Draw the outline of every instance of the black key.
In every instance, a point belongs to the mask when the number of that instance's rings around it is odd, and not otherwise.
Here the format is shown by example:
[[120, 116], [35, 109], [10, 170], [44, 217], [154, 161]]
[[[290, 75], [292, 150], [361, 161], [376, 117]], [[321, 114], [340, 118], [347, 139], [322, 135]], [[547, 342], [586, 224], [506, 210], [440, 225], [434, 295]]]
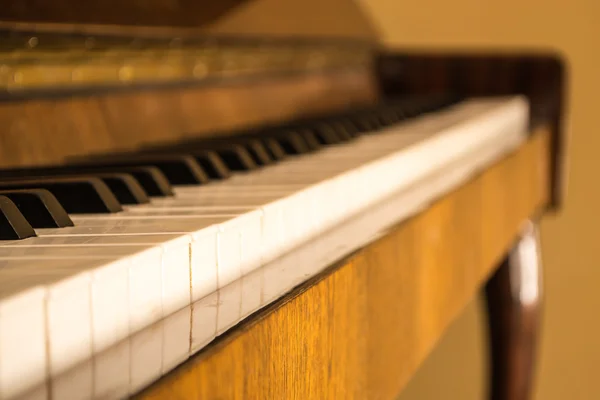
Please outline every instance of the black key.
[[[130, 195], [132, 202], [128, 201], [117, 196], [117, 197], [122, 204], [137, 204], [146, 203], [150, 200], [146, 196], [161, 197], [173, 196], [173, 192], [168, 180], [158, 167], [146, 166], [109, 166], [94, 165], [85, 167], [75, 166], [66, 166], [64, 172], [59, 173], [66, 175], [94, 175], [94, 173], [105, 174], [123, 174], [128, 177], [124, 183], [133, 193]], [[109, 186], [114, 193], [115, 188]]]
[[413, 103], [400, 103], [400, 105], [396, 107], [396, 112], [399, 116], [399, 117], [403, 119], [416, 117], [417, 116], [421, 113], [420, 108], [417, 104]]
[[314, 132], [310, 130], [300, 130], [299, 133], [307, 145], [310, 150], [313, 151], [319, 150], [322, 146], [322, 145], [317, 138]]
[[103, 180], [110, 189], [121, 204], [144, 204], [149, 203], [149, 199], [146, 193], [142, 187], [132, 175], [119, 173], [98, 173], [93, 175]]
[[245, 141], [245, 147], [255, 163], [260, 166], [270, 165], [273, 161], [263, 144], [259, 140], [255, 139]]
[[379, 113], [379, 118], [385, 126], [389, 126], [398, 122], [398, 118], [393, 110], [387, 108], [382, 110]]
[[208, 180], [221, 180], [230, 177], [230, 171], [221, 159], [218, 154], [213, 151], [201, 149], [200, 146], [201, 142], [195, 140], [160, 146], [152, 146], [141, 150], [144, 157], [180, 157], [193, 159], [198, 165]]
[[148, 196], [157, 197], [163, 197], [172, 196], [173, 194], [172, 188], [168, 180], [161, 170], [155, 167], [143, 166], [125, 166], [118, 168], [109, 168], [104, 171], [109, 172], [119, 172], [129, 174], [133, 176]]
[[0, 190], [29, 189], [46, 189], [52, 193], [68, 213], [113, 213], [122, 211], [121, 205], [107, 185], [100, 178], [78, 177], [69, 178], [65, 177], [61, 178], [45, 178], [4, 181], [0, 181]]
[[361, 121], [366, 129], [364, 130], [370, 133], [374, 133], [376, 131], [382, 128], [383, 126], [378, 118], [375, 111], [371, 112], [368, 112], [361, 116]]
[[203, 151], [199, 152], [194, 152], [191, 154], [201, 166], [211, 180], [212, 179], [219, 180], [226, 179], [230, 176], [230, 172], [226, 165], [221, 159], [216, 152], [212, 151]]
[[373, 124], [371, 122], [369, 118], [365, 115], [354, 115], [351, 120], [354, 125], [358, 128], [358, 130], [361, 134], [364, 133], [369, 132], [374, 130]]
[[350, 132], [353, 137], [359, 137], [361, 136], [361, 132], [358, 126], [350, 119], [345, 119], [340, 122], [344, 125], [348, 132]]
[[282, 160], [286, 157], [286, 153], [281, 146], [278, 141], [273, 138], [269, 137], [264, 137], [266, 138], [262, 138], [265, 148], [268, 152], [272, 159], [277, 161]]
[[19, 240], [37, 236], [33, 228], [22, 214], [17, 207], [8, 197], [0, 195], [0, 240]]
[[359, 128], [349, 119], [347, 118], [343, 118], [336, 121], [335, 126], [336, 129], [347, 133], [347, 135], [351, 138], [355, 138], [359, 136], [360, 136], [360, 132]]
[[346, 124], [345, 124], [341, 121], [337, 121], [332, 123], [333, 128], [339, 136], [343, 139], [350, 140], [354, 139], [357, 135], [355, 130], [351, 129], [348, 128]]
[[380, 112], [377, 110], [372, 113], [372, 118], [377, 127], [378, 131], [379, 130], [386, 127], [387, 126], [385, 122], [382, 118]]
[[337, 122], [331, 122], [330, 125], [337, 135], [343, 141], [349, 141], [353, 139], [353, 136], [347, 131], [343, 125]]
[[210, 150], [216, 152], [228, 168], [232, 171], [245, 171], [252, 170], [258, 167], [246, 149], [240, 145], [213, 145], [216, 146]]
[[399, 123], [403, 121], [408, 117], [405, 113], [401, 108], [394, 108], [393, 112], [394, 112], [396, 120], [396, 123]]
[[58, 166], [40, 167], [24, 169], [18, 169], [0, 170], [0, 179], [5, 178], [29, 178], [42, 177], [65, 176], [88, 176], [94, 173], [121, 173], [128, 174], [134, 177], [141, 186], [147, 195], [159, 197], [173, 196], [172, 188], [164, 175], [159, 169], [154, 167], [136, 166], [109, 167], [98, 165], [85, 166], [75, 165], [62, 165]]
[[310, 151], [306, 143], [298, 133], [293, 131], [290, 131], [276, 136], [275, 138], [283, 149], [288, 155], [295, 155], [309, 153]]
[[[244, 171], [256, 169], [258, 167], [247, 148], [248, 144], [248, 140], [241, 140], [237, 135], [225, 138], [196, 139], [161, 147], [153, 147], [146, 150], [150, 152], [160, 154], [183, 154], [190, 155], [190, 157], [203, 156], [208, 152], [213, 152], [223, 163], [228, 171]], [[210, 161], [215, 166], [214, 155], [211, 160], [203, 160], [202, 162]]]
[[248, 164], [244, 160], [247, 154], [252, 162], [254, 163], [254, 167], [247, 165], [243, 168], [238, 170], [250, 169], [266, 165], [272, 163], [272, 160], [261, 141], [253, 138], [238, 136], [229, 136], [231, 137], [219, 138], [208, 140], [200, 141], [195, 144], [201, 148], [207, 148], [212, 149], [222, 157], [224, 156], [223, 152], [232, 153], [226, 156], [231, 157], [235, 156], [238, 160], [235, 162], [240, 165]]
[[138, 154], [133, 154], [126, 156], [110, 156], [96, 159], [92, 162], [83, 164], [83, 168], [92, 165], [99, 165], [107, 167], [138, 166], [150, 166], [158, 168], [164, 175], [172, 185], [186, 185], [207, 183], [209, 179], [207, 175], [195, 159], [191, 156], [179, 155]]
[[335, 130], [331, 127], [327, 125], [320, 125], [314, 129], [315, 136], [320, 143], [324, 145], [332, 145], [337, 144], [342, 142], [342, 140]]
[[[95, 177], [101, 179], [110, 189], [121, 204], [144, 204], [149, 203], [149, 199], [145, 191], [133, 176], [128, 174], [99, 172], [99, 173], [76, 174], [70, 175], [60, 175], [57, 177], [72, 178], [76, 178], [80, 177], [85, 178]], [[31, 176], [24, 179], [42, 179], [55, 178], [52, 176]], [[21, 180], [24, 178], [5, 178], [6, 182], [17, 180]]]
[[[286, 157], [286, 153], [281, 146], [277, 138], [281, 133], [281, 129], [266, 128], [262, 130], [257, 130], [246, 134], [239, 139], [243, 141], [247, 140], [251, 142], [249, 143], [256, 142], [260, 144], [260, 152], [264, 151], [269, 160], [269, 164], [275, 162], [282, 160]], [[257, 155], [250, 155], [256, 160]]]
[[29, 190], [10, 190], [0, 191], [0, 195], [7, 197], [12, 201], [27, 220], [34, 228], [60, 228], [74, 225], [66, 211], [52, 193], [43, 189], [31, 189]]

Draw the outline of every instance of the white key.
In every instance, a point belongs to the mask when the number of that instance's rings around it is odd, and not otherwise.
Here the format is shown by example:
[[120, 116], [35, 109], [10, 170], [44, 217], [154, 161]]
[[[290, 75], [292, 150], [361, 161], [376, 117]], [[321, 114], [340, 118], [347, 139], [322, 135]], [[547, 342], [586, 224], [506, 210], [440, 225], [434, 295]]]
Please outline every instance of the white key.
[[217, 312], [219, 304], [219, 292], [215, 291], [207, 296], [195, 302], [191, 306], [191, 310], [192, 316], [191, 320], [192, 324], [191, 328], [192, 330], [190, 348], [190, 354], [194, 354], [209, 343], [216, 337], [217, 327]]
[[189, 306], [168, 316], [161, 322], [163, 325], [163, 349], [161, 373], [164, 374], [183, 362], [190, 356], [191, 315], [191, 307]]
[[129, 337], [104, 351], [94, 355], [94, 398], [116, 399], [125, 397], [129, 394], [130, 368], [131, 349], [130, 348], [130, 338]]
[[44, 309], [45, 293], [43, 286], [44, 281], [38, 282], [27, 282], [21, 279], [3, 277], [0, 286], [0, 398], [10, 398], [23, 393], [33, 387], [44, 384], [47, 366], [45, 354], [46, 330]]
[[[0, 248], [7, 247], [36, 247], [48, 249], [55, 248], [59, 249], [64, 246], [88, 248], [95, 247], [84, 254], [89, 255], [102, 254], [106, 251], [103, 246], [154, 246], [161, 248], [162, 300], [162, 307], [166, 315], [190, 304], [190, 295], [189, 291], [190, 285], [190, 249], [192, 238], [188, 235], [164, 234], [162, 235], [130, 235], [126, 237], [106, 236], [86, 236], [38, 237], [16, 241], [0, 241]], [[133, 265], [131, 273], [137, 274], [137, 267]], [[122, 290], [127, 290], [124, 279], [121, 284]], [[115, 282], [119, 281], [114, 276]]]
[[[290, 158], [280, 163], [251, 172], [235, 174], [229, 179], [202, 186], [176, 187], [174, 197], [154, 199], [148, 205], [128, 206], [124, 212], [110, 215], [74, 216], [77, 227], [37, 230], [42, 237], [111, 237], [107, 244], [129, 236], [142, 235], [157, 236], [151, 243], [158, 247], [160, 234], [171, 233], [191, 237], [191, 298], [195, 303], [191, 307], [191, 336], [190, 351], [194, 352], [249, 314], [308, 277], [293, 275], [293, 260], [286, 258], [285, 253], [355, 217], [359, 219], [375, 214], [381, 227], [387, 215], [404, 215], [395, 208], [394, 198], [416, 186], [425, 188], [429, 178], [442, 174], [452, 165], [453, 174], [434, 187], [452, 188], [478, 165], [483, 165], [519, 143], [527, 129], [527, 105], [520, 97], [508, 100], [474, 100], [383, 129], [376, 135], [366, 136], [310, 154]], [[47, 270], [41, 283], [27, 277], [27, 288], [42, 287], [41, 301], [32, 294], [25, 298], [32, 316], [41, 306], [53, 322], [47, 326], [54, 329], [64, 323], [56, 313], [60, 307], [71, 308], [71, 314], [86, 316], [82, 304], [72, 304], [64, 299], [84, 298], [86, 294], [108, 289], [112, 269], [99, 266], [91, 268], [78, 260], [70, 267], [66, 264]], [[154, 379], [185, 357], [185, 352], [175, 337], [188, 329], [184, 309], [177, 315], [183, 328], [167, 332], [164, 324], [132, 337], [131, 347], [130, 392]], [[0, 351], [16, 338], [3, 324], [4, 320], [19, 319], [12, 311], [16, 296], [3, 290], [0, 299]], [[336, 249], [324, 248], [320, 261], [339, 258], [339, 248], [350, 249], [362, 232], [351, 231], [346, 233], [353, 236], [327, 242]], [[72, 350], [59, 340], [51, 342], [50, 372], [66, 368], [57, 357], [56, 348], [82, 353], [82, 341], [74, 341], [76, 347]], [[161, 274], [161, 289], [173, 294], [160, 299], [161, 308], [170, 298], [177, 299], [182, 285], [170, 285]], [[145, 269], [139, 268], [140, 275], [130, 274], [126, 277], [136, 281], [129, 289], [140, 292], [147, 287]], [[36, 343], [20, 365], [23, 371], [39, 354], [40, 337], [34, 337]], [[0, 352], [0, 384], [13, 375], [3, 367], [11, 356]], [[2, 283], [10, 287], [14, 268], [8, 267], [0, 276], [9, 277]], [[150, 320], [128, 314], [131, 319], [138, 318], [138, 327], [147, 326]], [[256, 268], [279, 258], [266, 272]], [[77, 324], [76, 335], [83, 336], [85, 324]], [[54, 265], [57, 260], [44, 254], [45, 264]], [[113, 264], [122, 259], [123, 254], [114, 254]], [[0, 386], [1, 393], [17, 388]], [[459, 162], [469, 166], [462, 169], [453, 166]], [[0, 244], [0, 260], [7, 247]], [[40, 323], [39, 315], [26, 323]], [[277, 270], [278, 262], [286, 268], [287, 272]], [[421, 198], [418, 204], [425, 204], [431, 198]], [[91, 305], [100, 304], [91, 296]], [[179, 300], [167, 307], [173, 310]], [[470, 163], [481, 156], [479, 164]], [[107, 300], [105, 307], [115, 307]], [[376, 233], [377, 225], [368, 229]], [[215, 268], [200, 266], [203, 262]], [[31, 372], [45, 370], [32, 368]]]
[[[183, 214], [191, 215], [196, 214], [223, 215], [223, 213], [236, 214], [244, 214], [257, 210], [261, 213], [262, 237], [262, 263], [266, 262], [283, 251], [283, 243], [293, 244], [292, 239], [285, 236], [287, 232], [292, 232], [291, 227], [287, 227], [293, 219], [302, 218], [301, 214], [305, 211], [307, 215], [311, 210], [310, 204], [305, 204], [300, 210], [290, 201], [286, 201], [287, 197], [269, 196], [265, 197], [225, 196], [224, 200], [232, 206], [207, 206], [203, 204], [216, 204], [221, 202], [221, 197], [212, 195], [204, 196], [200, 188], [194, 188], [200, 192], [194, 197], [161, 199], [161, 201], [129, 210], [132, 215], [151, 215], [150, 210], [155, 214], [159, 211], [172, 215]], [[246, 248], [256, 245], [247, 241], [257, 238], [257, 225], [247, 229], [242, 245]], [[258, 214], [254, 214], [253, 218], [258, 218]], [[251, 228], [255, 233], [250, 235]], [[245, 251], [245, 258], [249, 253]]]
[[65, 372], [57, 376], [52, 378], [51, 389], [51, 398], [59, 399], [66, 398], [78, 400], [86, 400], [92, 398], [94, 389], [93, 359], [88, 359]]
[[[218, 281], [219, 287], [227, 285], [250, 271], [261, 266], [262, 260], [262, 210], [257, 210], [230, 214], [230, 219], [219, 225], [217, 253], [218, 265]], [[98, 215], [73, 216], [73, 220], [77, 224], [82, 221], [88, 221], [94, 219], [110, 220], [141, 219], [186, 219], [190, 217], [210, 219], [229, 216], [210, 212], [188, 210], [166, 209], [154, 210], [147, 208], [138, 212], [126, 211], [106, 216]]]
[[[1, 246], [0, 258], [6, 266], [0, 270], [0, 274], [8, 279], [24, 279], [30, 285], [34, 283], [46, 286], [46, 309], [50, 356], [50, 371], [54, 375], [64, 372], [76, 363], [89, 357], [95, 349], [99, 350], [163, 317], [162, 300], [162, 286], [161, 249], [153, 246], [97, 246], [15, 247]], [[92, 342], [94, 335], [98, 340]]]
[[219, 289], [218, 294], [218, 300], [216, 326], [216, 334], [219, 335], [223, 333], [241, 320], [242, 302], [242, 283], [240, 278]]
[[163, 364], [163, 324], [159, 322], [150, 326], [130, 337], [130, 368], [129, 393], [134, 393], [138, 391], [142, 388], [155, 381], [161, 376]]
[[193, 234], [209, 227], [212, 227], [231, 219], [227, 217], [203, 218], [197, 218], [191, 217], [184, 219], [173, 219], [167, 223], [162, 219], [110, 219], [104, 220], [95, 218], [84, 220], [79, 220], [75, 227], [36, 229], [36, 233], [41, 236], [80, 236], [78, 235], [107, 236], [140, 235], [149, 234], [164, 234], [168, 233]]
[[[0, 353], [0, 367], [2, 379], [2, 390], [10, 390], [11, 386], [26, 381], [29, 375], [36, 382], [49, 370], [53, 377], [63, 373], [92, 355], [92, 288], [109, 288], [115, 283], [111, 280], [106, 281], [98, 271], [109, 269], [121, 270], [125, 263], [125, 280], [128, 260], [76, 259], [45, 259], [18, 260], [13, 259], [0, 261], [0, 280], [2, 287], [2, 293], [9, 293], [17, 288], [21, 294], [17, 300], [13, 297], [3, 298], [0, 306], [3, 310], [0, 323], [2, 334], [0, 345], [9, 349]], [[127, 333], [128, 314], [126, 306], [121, 314], [117, 308], [113, 312], [114, 320], [106, 321], [109, 327]], [[112, 295], [122, 301], [118, 306], [123, 310], [123, 304], [127, 304], [127, 293], [121, 294], [117, 292]], [[19, 379], [3, 381], [19, 372], [21, 368], [25, 369]], [[46, 359], [46, 343], [48, 339], [49, 365]], [[20, 315], [11, 308], [18, 304]], [[20, 357], [13, 357], [12, 351], [19, 351]], [[11, 366], [6, 373], [5, 366]], [[106, 306], [108, 302], [97, 304]]]
[[[172, 219], [166, 225], [162, 219], [132, 219], [118, 220], [114, 219], [106, 220], [97, 219], [79, 220], [78, 226], [74, 227], [55, 229], [40, 229], [36, 231], [41, 237], [62, 237], [95, 236], [114, 237], [113, 241], [128, 241], [127, 236], [145, 236], [162, 235], [166, 232], [191, 236], [192, 240], [191, 247], [191, 302], [195, 301], [217, 290], [218, 286], [217, 275], [217, 237], [220, 223], [226, 222], [230, 218], [202, 218], [198, 219], [191, 217], [187, 219]], [[233, 246], [239, 246], [239, 238], [235, 235]]]

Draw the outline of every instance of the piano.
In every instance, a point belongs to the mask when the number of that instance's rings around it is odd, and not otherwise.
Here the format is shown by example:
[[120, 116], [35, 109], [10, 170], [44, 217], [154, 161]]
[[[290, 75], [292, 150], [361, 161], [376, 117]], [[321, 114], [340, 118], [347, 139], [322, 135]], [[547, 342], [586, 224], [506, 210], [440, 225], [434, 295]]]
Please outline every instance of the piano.
[[487, 294], [491, 363], [489, 389], [490, 399], [527, 399], [532, 389], [543, 292], [537, 223], [547, 212], [559, 212], [565, 190], [562, 168], [565, 151], [562, 119], [567, 78], [563, 60], [556, 54], [537, 50], [512, 52], [410, 50], [385, 46], [358, 5], [348, 0], [277, 2], [272, 0], [104, 2], [7, 0], [0, 14], [0, 399], [72, 399], [395, 398], [465, 304], [482, 289]]

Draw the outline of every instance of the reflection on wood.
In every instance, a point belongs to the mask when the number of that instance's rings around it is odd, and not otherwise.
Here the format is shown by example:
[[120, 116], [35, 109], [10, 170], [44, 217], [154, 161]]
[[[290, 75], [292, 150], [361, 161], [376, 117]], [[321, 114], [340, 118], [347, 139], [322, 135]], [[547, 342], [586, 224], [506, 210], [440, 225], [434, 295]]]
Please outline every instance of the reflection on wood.
[[542, 272], [538, 232], [533, 223], [527, 223], [518, 242], [486, 285], [486, 291], [491, 344], [491, 372], [490, 399], [495, 400], [526, 400], [531, 399], [536, 357], [539, 338], [541, 310]]

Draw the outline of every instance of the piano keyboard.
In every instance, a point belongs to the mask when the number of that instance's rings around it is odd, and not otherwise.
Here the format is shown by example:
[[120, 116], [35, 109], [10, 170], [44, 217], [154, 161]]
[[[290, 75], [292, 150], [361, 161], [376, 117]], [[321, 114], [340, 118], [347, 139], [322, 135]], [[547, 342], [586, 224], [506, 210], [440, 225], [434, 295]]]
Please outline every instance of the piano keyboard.
[[452, 103], [439, 100], [389, 103], [372, 109], [247, 132], [224, 140], [191, 141], [181, 144], [145, 149], [134, 154], [98, 157], [90, 160], [74, 160], [66, 166], [0, 171], [0, 399], [13, 398], [66, 372], [135, 333], [228, 286], [241, 305], [220, 313], [215, 332], [221, 334], [264, 305], [264, 301], [238, 284], [243, 277], [355, 217], [378, 211], [384, 202], [411, 188], [428, 184], [435, 175], [464, 166], [461, 180], [515, 148], [525, 138], [528, 127], [528, 104], [520, 97], [495, 99], [475, 99]]

